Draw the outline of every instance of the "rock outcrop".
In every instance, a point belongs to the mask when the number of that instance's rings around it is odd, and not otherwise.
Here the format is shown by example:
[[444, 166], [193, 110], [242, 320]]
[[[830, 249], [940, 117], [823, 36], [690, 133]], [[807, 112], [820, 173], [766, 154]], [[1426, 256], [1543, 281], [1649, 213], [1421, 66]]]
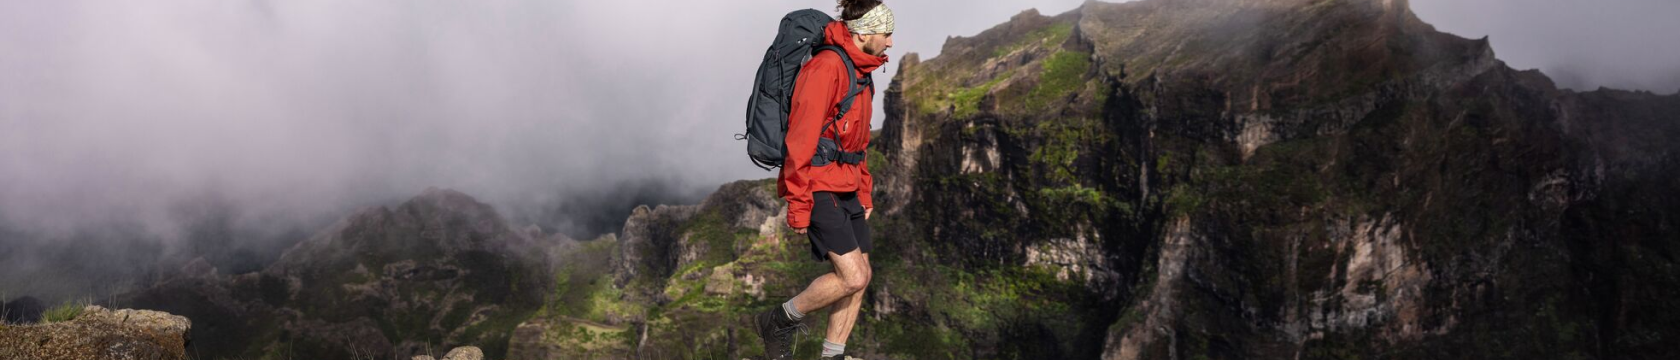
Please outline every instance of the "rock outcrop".
[[24, 360], [59, 360], [88, 359], [184, 360], [189, 358], [186, 349], [192, 324], [187, 318], [157, 311], [124, 309], [111, 310], [98, 306], [86, 306], [75, 318], [68, 321], [30, 325], [0, 324], [0, 358]]
[[[465, 347], [458, 347], [451, 350], [444, 355], [440, 360], [485, 360], [482, 350], [477, 347], [467, 346]], [[438, 359], [430, 355], [418, 355], [411, 358], [413, 360], [434, 360]]]
[[[1663, 340], [1680, 334], [1669, 315], [1678, 313], [1674, 252], [1680, 220], [1680, 157], [1680, 96], [1603, 89], [1587, 92], [1558, 89], [1542, 73], [1513, 70], [1496, 58], [1488, 39], [1465, 39], [1439, 32], [1410, 12], [1405, 0], [1158, 0], [1113, 4], [1092, 2], [1053, 18], [1029, 11], [977, 36], [950, 39], [937, 59], [906, 56], [888, 98], [881, 138], [883, 206], [909, 219], [889, 232], [938, 250], [919, 262], [957, 263], [966, 269], [1049, 268], [1055, 275], [1084, 281], [1096, 306], [1069, 305], [1094, 312], [1072, 334], [1018, 333], [1019, 328], [1069, 328], [1045, 317], [1016, 319], [1008, 327], [966, 326], [963, 335], [996, 334], [1012, 340], [1055, 343], [1032, 354], [1079, 358], [1659, 358], [1677, 349]], [[1020, 352], [980, 347], [962, 356], [995, 357]], [[893, 311], [937, 308], [937, 304], [894, 302]]]
[[747, 304], [765, 301], [767, 293], [785, 293], [811, 271], [793, 271], [789, 265], [808, 259], [801, 238], [784, 242], [783, 208], [775, 194], [775, 185], [767, 180], [727, 183], [698, 205], [665, 205], [637, 208], [626, 222], [620, 237], [586, 242], [562, 258], [561, 264], [575, 264], [561, 271], [561, 285], [545, 311], [520, 325], [509, 345], [509, 359], [638, 358], [740, 358], [756, 348], [745, 329], [749, 328], [740, 314], [753, 308]]

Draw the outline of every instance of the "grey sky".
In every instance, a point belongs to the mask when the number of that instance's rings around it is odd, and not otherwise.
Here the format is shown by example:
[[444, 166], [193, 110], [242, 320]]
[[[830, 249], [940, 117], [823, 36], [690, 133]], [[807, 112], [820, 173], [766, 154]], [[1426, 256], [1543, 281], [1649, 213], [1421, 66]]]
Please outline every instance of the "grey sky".
[[1518, 69], [1540, 69], [1563, 87], [1581, 90], [1593, 90], [1601, 86], [1624, 89], [1648, 90], [1661, 94], [1673, 94], [1680, 90], [1680, 29], [1680, 1], [1662, 0], [1411, 0], [1414, 13], [1443, 31], [1471, 38], [1488, 36], [1499, 58]]
[[[0, 218], [17, 228], [59, 230], [108, 221], [137, 221], [166, 239], [177, 228], [167, 210], [176, 203], [210, 193], [242, 209], [249, 223], [310, 216], [348, 206], [415, 195], [428, 186], [452, 187], [510, 209], [539, 207], [579, 191], [597, 191], [634, 179], [663, 178], [705, 187], [736, 179], [774, 176], [750, 165], [732, 134], [742, 131], [744, 101], [756, 66], [781, 14], [800, 8], [833, 9], [830, 1], [457, 1], [191, 0], [145, 1], [0, 0]], [[1680, 87], [1680, 47], [1673, 36], [1680, 2], [1665, 0], [1412, 0], [1420, 16], [1444, 30], [1472, 38], [1491, 33], [1496, 51], [1514, 66], [1570, 74], [1561, 85], [1589, 88], [1605, 85], [1672, 93]], [[887, 71], [876, 75], [884, 90], [906, 51], [932, 58], [948, 35], [973, 35], [1031, 7], [1050, 15], [1073, 9], [1081, 0], [979, 1], [889, 1], [900, 22]]]

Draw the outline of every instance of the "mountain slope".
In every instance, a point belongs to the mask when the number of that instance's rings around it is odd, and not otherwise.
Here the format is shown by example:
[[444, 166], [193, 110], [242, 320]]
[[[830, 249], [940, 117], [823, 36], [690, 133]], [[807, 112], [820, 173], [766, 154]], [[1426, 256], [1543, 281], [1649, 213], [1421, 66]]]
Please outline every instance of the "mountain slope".
[[[1590, 92], [1561, 91], [1539, 72], [1513, 70], [1497, 59], [1486, 39], [1465, 39], [1436, 31], [1409, 11], [1405, 0], [1155, 0], [1115, 4], [1092, 2], [1054, 18], [1029, 11], [975, 36], [950, 39], [937, 59], [906, 55], [886, 98], [885, 123], [869, 160], [877, 179], [875, 281], [848, 349], [869, 358], [1306, 358], [1659, 358], [1676, 350], [1679, 272], [1674, 268], [1676, 229], [1680, 227], [1680, 165], [1672, 139], [1680, 139], [1680, 96], [1603, 89]], [[650, 358], [740, 358], [760, 354], [744, 316], [788, 298], [826, 268], [801, 256], [805, 239], [780, 229], [772, 183], [763, 181], [727, 185], [700, 206], [638, 210], [613, 250], [618, 265], [582, 293], [597, 300], [587, 316], [526, 322], [511, 347], [542, 348], [514, 358], [557, 358], [596, 354]], [[815, 356], [815, 334], [801, 343], [800, 354]]]
[[[1673, 337], [1673, 251], [1676, 221], [1675, 140], [1680, 133], [1680, 97], [1610, 90], [1581, 93], [1558, 90], [1539, 72], [1511, 70], [1495, 58], [1486, 40], [1466, 40], [1435, 31], [1411, 14], [1403, 1], [1208, 1], [1098, 2], [1050, 19], [1029, 12], [976, 37], [950, 40], [940, 58], [904, 63], [881, 140], [895, 169], [885, 191], [901, 200], [889, 208], [912, 218], [912, 232], [940, 243], [964, 243], [956, 260], [994, 267], [1032, 266], [1036, 247], [1103, 249], [1056, 266], [1112, 271], [1093, 285], [1126, 305], [1103, 346], [1104, 358], [1149, 358], [1165, 356], [1284, 357], [1653, 357], [1673, 349], [1658, 339]], [[1056, 100], [1040, 107], [1034, 96], [1062, 83]]]
[[[869, 359], [1051, 359], [1661, 358], [1680, 349], [1680, 273], [1674, 262], [1680, 222], [1680, 96], [1610, 90], [1579, 92], [1557, 89], [1542, 73], [1513, 70], [1497, 59], [1487, 42], [1440, 33], [1411, 13], [1404, 0], [1150, 0], [1117, 4], [1093, 2], [1055, 17], [1028, 11], [976, 36], [950, 39], [937, 59], [906, 55], [886, 96], [885, 122], [869, 153], [876, 184], [874, 279], [847, 351]], [[185, 315], [194, 321], [192, 347], [207, 357], [290, 358], [405, 357], [448, 345], [478, 345], [493, 358], [744, 358], [763, 354], [746, 318], [794, 295], [829, 266], [808, 259], [806, 239], [783, 227], [785, 209], [770, 179], [726, 184], [700, 204], [637, 207], [618, 235], [582, 242], [510, 227], [492, 208], [453, 191], [434, 190], [395, 208], [368, 208], [301, 243], [261, 272], [227, 276], [200, 261], [119, 302]], [[801, 336], [798, 355], [815, 358], [821, 335]], [[820, 330], [827, 317], [811, 316], [811, 326]]]
[[514, 326], [537, 310], [552, 284], [551, 254], [564, 238], [539, 238], [539, 231], [511, 229], [493, 208], [456, 191], [432, 189], [398, 206], [369, 208], [348, 217], [288, 250], [278, 261], [259, 272], [237, 275], [222, 275], [201, 260], [147, 289], [124, 295], [115, 301], [142, 308], [163, 310], [188, 317], [198, 324], [192, 330], [194, 354], [207, 358], [300, 358], [407, 357], [460, 345], [479, 345], [493, 358], [502, 358]]

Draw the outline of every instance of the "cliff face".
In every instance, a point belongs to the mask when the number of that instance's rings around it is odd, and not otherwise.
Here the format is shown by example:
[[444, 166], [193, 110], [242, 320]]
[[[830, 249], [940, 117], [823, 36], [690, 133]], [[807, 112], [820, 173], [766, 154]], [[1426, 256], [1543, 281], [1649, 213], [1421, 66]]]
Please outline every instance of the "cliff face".
[[[821, 274], [826, 267], [810, 261], [803, 239], [785, 230], [784, 208], [772, 182], [763, 180], [728, 183], [698, 205], [643, 207], [635, 209], [617, 238], [588, 241], [563, 256], [558, 284], [543, 311], [519, 326], [510, 344], [509, 359], [638, 358], [659, 359], [692, 358], [737, 358], [763, 354], [746, 315], [777, 303], [779, 295], [796, 293], [807, 280]], [[815, 358], [816, 339], [805, 339], [807, 356]]]
[[1409, 13], [1404, 1], [1208, 1], [1095, 2], [1054, 18], [1028, 12], [973, 38], [951, 39], [936, 60], [906, 59], [888, 96], [887, 118], [879, 144], [892, 168], [882, 190], [891, 196], [887, 214], [909, 219], [898, 232], [934, 245], [930, 260], [1001, 269], [1045, 267], [1084, 281], [1104, 318], [1084, 324], [1108, 328], [1099, 343], [1064, 341], [1070, 352], [1114, 359], [1210, 356], [1216, 358], [1474, 357], [1478, 358], [1579, 357], [1596, 358], [1655, 357], [1674, 349], [1675, 321], [1673, 250], [1680, 217], [1674, 140], [1680, 133], [1680, 96], [1608, 90], [1581, 93], [1557, 89], [1542, 73], [1512, 70], [1496, 59], [1486, 40], [1469, 40], [1438, 32]]
[[[974, 37], [952, 38], [934, 60], [907, 55], [886, 98], [885, 123], [869, 159], [877, 180], [875, 279], [848, 350], [871, 358], [1305, 358], [1659, 358], [1676, 350], [1680, 280], [1673, 258], [1680, 221], [1679, 96], [1610, 90], [1579, 92], [1558, 89], [1539, 72], [1513, 70], [1497, 59], [1487, 42], [1440, 33], [1410, 13], [1405, 0], [1157, 0], [1115, 4], [1093, 2], [1054, 18], [1029, 11]], [[738, 358], [762, 353], [744, 318], [794, 294], [827, 266], [801, 257], [805, 239], [782, 231], [772, 182], [728, 184], [702, 206], [640, 209], [627, 224], [618, 248], [600, 244], [617, 265], [575, 296], [599, 300], [566, 316], [525, 323], [513, 347], [543, 348], [525, 359], [610, 354], [651, 358]], [[800, 344], [801, 355], [815, 355], [815, 334]]]

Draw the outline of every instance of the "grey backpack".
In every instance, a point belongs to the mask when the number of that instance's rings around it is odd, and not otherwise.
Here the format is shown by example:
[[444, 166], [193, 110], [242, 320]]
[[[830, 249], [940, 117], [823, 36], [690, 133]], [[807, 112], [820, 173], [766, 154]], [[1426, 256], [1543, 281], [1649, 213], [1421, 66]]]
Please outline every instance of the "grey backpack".
[[[818, 10], [806, 9], [789, 13], [782, 19], [775, 39], [765, 54], [757, 73], [747, 108], [746, 121], [747, 130], [745, 134], [737, 134], [736, 139], [748, 141], [748, 154], [754, 164], [766, 170], [782, 166], [786, 156], [785, 138], [788, 127], [789, 110], [795, 82], [803, 65], [816, 53], [822, 51], [834, 51], [840, 56], [850, 74], [856, 74], [855, 65], [843, 49], [837, 46], [822, 45], [826, 25], [835, 19]], [[821, 139], [814, 164], [820, 165], [833, 161], [856, 164], [864, 158], [863, 152], [851, 153], [838, 151], [839, 138], [836, 132], [834, 139]], [[873, 91], [872, 77], [866, 75], [850, 83], [850, 89], [837, 106], [836, 116], [823, 126], [827, 128], [843, 117], [857, 95], [866, 89]]]

